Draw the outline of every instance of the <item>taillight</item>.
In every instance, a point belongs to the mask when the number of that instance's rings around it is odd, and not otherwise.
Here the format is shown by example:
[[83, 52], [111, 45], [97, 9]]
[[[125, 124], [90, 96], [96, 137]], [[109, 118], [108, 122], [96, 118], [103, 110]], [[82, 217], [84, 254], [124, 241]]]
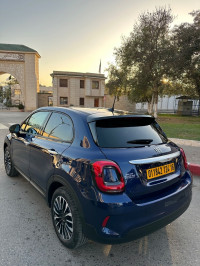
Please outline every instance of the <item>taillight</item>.
[[184, 151], [181, 147], [180, 150], [182, 155], [184, 166], [186, 170], [188, 169], [188, 165], [186, 156]]
[[123, 179], [121, 171], [118, 165], [115, 163], [111, 161], [96, 161], [96, 162], [92, 164], [95, 179], [97, 187], [103, 192], [116, 193], [118, 193], [124, 191], [125, 186], [124, 179]]

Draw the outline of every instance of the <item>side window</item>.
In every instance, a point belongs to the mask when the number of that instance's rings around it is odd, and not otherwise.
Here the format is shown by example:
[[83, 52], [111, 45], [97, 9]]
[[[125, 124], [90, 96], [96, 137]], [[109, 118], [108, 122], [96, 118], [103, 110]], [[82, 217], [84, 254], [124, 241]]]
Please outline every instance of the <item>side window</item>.
[[26, 126], [24, 131], [28, 133], [36, 135], [40, 134], [40, 132], [49, 114], [49, 112], [37, 112], [33, 114], [30, 118]]
[[67, 116], [63, 114], [59, 113], [53, 113], [50, 118], [47, 124], [43, 133], [43, 136], [48, 137], [55, 139], [64, 141], [68, 142], [72, 141], [73, 137], [73, 125], [71, 119]]

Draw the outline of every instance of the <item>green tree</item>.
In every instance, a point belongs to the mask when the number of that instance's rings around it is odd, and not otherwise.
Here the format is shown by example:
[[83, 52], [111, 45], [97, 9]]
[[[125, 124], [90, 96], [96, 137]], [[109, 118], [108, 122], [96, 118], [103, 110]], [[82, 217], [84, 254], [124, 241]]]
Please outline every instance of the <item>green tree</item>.
[[190, 13], [193, 17], [193, 23], [183, 23], [180, 25], [175, 27], [174, 32], [174, 43], [176, 47], [176, 52], [174, 73], [176, 73], [176, 77], [179, 79], [182, 84], [183, 88], [183, 93], [192, 97], [198, 97], [200, 104], [200, 10]]
[[[171, 38], [169, 27], [173, 20], [173, 17], [171, 13], [171, 9], [161, 8], [156, 8], [155, 12], [146, 12], [140, 15], [138, 21], [134, 26], [132, 31], [129, 37], [123, 39], [121, 46], [115, 50], [117, 68], [126, 73], [126, 86], [119, 85], [123, 92], [128, 93], [129, 99], [135, 102], [142, 102], [147, 101], [149, 106], [148, 110], [151, 114], [154, 109], [154, 116], [157, 116], [157, 111], [158, 95], [161, 95], [166, 86], [164, 81], [171, 76], [172, 72], [173, 61], [175, 50]], [[127, 90], [123, 90], [125, 86]]]
[[127, 78], [126, 71], [122, 71], [124, 70], [114, 65], [110, 64], [108, 68], [107, 67], [108, 75], [108, 81], [106, 85], [106, 87], [108, 90], [109, 94], [116, 96], [118, 98], [122, 95], [127, 93], [126, 82], [127, 84]]

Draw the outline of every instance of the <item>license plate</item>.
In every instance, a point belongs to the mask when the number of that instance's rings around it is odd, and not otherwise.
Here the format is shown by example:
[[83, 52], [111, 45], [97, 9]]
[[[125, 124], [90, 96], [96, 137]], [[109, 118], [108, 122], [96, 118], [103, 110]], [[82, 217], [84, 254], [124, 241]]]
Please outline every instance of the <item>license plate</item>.
[[171, 173], [175, 172], [175, 167], [174, 163], [170, 163], [172, 164], [169, 164], [153, 168], [151, 168], [147, 170], [146, 169], [147, 177], [148, 180], [151, 179], [161, 176]]

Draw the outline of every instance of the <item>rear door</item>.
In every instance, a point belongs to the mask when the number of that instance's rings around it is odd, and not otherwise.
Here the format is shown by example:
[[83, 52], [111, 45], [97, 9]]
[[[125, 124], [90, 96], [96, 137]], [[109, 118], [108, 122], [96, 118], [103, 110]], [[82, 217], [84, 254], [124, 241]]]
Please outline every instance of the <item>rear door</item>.
[[70, 147], [73, 139], [73, 124], [71, 118], [65, 114], [58, 112], [53, 112], [47, 122], [44, 128], [42, 133], [33, 138], [30, 144], [30, 174], [31, 180], [35, 182], [38, 185], [45, 191], [49, 177], [53, 175], [55, 169], [59, 164], [63, 151]]

